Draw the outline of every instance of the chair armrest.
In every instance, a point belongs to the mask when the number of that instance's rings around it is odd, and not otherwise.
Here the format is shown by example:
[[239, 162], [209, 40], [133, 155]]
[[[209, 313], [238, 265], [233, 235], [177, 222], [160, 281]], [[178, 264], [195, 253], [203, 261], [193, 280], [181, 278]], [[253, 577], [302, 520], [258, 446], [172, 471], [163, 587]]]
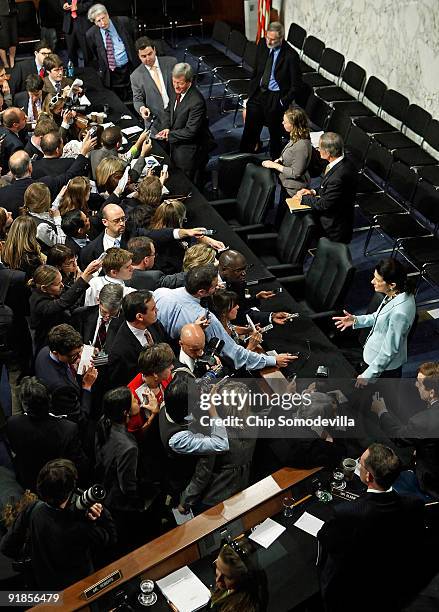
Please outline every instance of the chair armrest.
[[237, 203], [237, 199], [221, 199], [210, 202], [210, 205], [215, 208], [216, 211], [224, 218], [230, 217], [234, 213]]
[[266, 255], [270, 254], [274, 252], [274, 246], [278, 237], [278, 233], [263, 233], [261, 234], [250, 234], [247, 238], [247, 243], [250, 248], [256, 247], [259, 255]]
[[326, 318], [331, 318], [336, 315], [338, 311], [336, 310], [328, 310], [330, 311], [325, 311], [319, 312], [312, 314], [306, 315], [312, 320], [316, 320]]
[[253, 224], [251, 225], [245, 225], [233, 228], [235, 232], [243, 238], [245, 239], [245, 234], [260, 231], [265, 229], [265, 226], [262, 224]]
[[287, 275], [292, 276], [300, 274], [303, 272], [303, 266], [299, 264], [291, 264], [285, 263], [287, 264], [280, 264], [269, 266], [267, 266], [267, 269], [278, 278]]

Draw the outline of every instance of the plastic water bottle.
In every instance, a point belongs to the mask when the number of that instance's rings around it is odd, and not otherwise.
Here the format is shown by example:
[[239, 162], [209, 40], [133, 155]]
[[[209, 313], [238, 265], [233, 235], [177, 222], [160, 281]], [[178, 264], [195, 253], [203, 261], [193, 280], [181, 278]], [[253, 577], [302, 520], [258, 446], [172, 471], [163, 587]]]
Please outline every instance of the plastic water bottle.
[[73, 78], [74, 76], [74, 65], [72, 61], [70, 60], [69, 59], [67, 66], [67, 77], [69, 78]]

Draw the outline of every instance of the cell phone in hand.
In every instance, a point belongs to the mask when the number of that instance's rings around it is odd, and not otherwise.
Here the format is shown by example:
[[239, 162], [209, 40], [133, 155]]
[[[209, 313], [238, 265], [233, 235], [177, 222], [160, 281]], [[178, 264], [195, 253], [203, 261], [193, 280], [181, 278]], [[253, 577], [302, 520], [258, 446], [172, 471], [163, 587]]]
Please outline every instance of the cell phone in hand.
[[97, 261], [102, 262], [106, 255], [106, 254], [105, 250], [103, 253], [101, 253], [97, 259]]
[[215, 234], [216, 232], [216, 230], [212, 229], [205, 229], [201, 232], [203, 236], [211, 236]]
[[163, 164], [162, 171], [164, 173], [168, 173], [168, 166], [167, 164]]
[[205, 311], [205, 317], [208, 321], [210, 318], [210, 312], [208, 308], [206, 308]]
[[92, 126], [89, 130], [89, 134], [90, 138], [95, 138], [97, 134], [97, 128], [96, 126]]

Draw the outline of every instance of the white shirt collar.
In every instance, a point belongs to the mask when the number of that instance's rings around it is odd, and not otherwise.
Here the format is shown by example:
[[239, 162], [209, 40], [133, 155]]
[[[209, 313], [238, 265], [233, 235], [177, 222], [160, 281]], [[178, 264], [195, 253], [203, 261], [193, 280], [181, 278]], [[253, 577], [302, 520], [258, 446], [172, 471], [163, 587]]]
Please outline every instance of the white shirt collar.
[[113, 247], [116, 240], [121, 240], [121, 237], [115, 238], [114, 238], [107, 233], [107, 230], [105, 230], [103, 239], [103, 243], [104, 251], [107, 251], [108, 249]]
[[145, 330], [143, 329], [139, 329], [135, 327], [128, 322], [127, 321], [127, 326], [143, 347], [147, 344], [147, 341], [145, 335]]
[[342, 160], [344, 159], [344, 155], [342, 155], [334, 160], [328, 164], [326, 172], [329, 172], [330, 168], [331, 169]]
[[375, 494], [387, 493], [391, 492], [393, 489], [393, 487], [390, 487], [390, 488], [384, 491], [382, 490], [378, 490], [373, 488], [369, 488], [367, 489], [367, 493], [377, 493]]
[[187, 355], [183, 350], [184, 349], [180, 349], [179, 360], [182, 364], [186, 366], [193, 372], [194, 368], [194, 359]]

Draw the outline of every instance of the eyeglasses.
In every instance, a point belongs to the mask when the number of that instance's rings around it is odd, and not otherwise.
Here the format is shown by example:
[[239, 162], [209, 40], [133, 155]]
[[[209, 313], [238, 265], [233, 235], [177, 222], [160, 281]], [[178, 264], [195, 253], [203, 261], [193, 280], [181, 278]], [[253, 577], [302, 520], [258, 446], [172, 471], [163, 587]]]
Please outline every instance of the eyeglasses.
[[111, 219], [107, 220], [112, 223], [119, 223], [117, 224], [125, 223], [126, 221], [126, 217], [121, 217], [119, 218], [114, 219], [110, 220]]

